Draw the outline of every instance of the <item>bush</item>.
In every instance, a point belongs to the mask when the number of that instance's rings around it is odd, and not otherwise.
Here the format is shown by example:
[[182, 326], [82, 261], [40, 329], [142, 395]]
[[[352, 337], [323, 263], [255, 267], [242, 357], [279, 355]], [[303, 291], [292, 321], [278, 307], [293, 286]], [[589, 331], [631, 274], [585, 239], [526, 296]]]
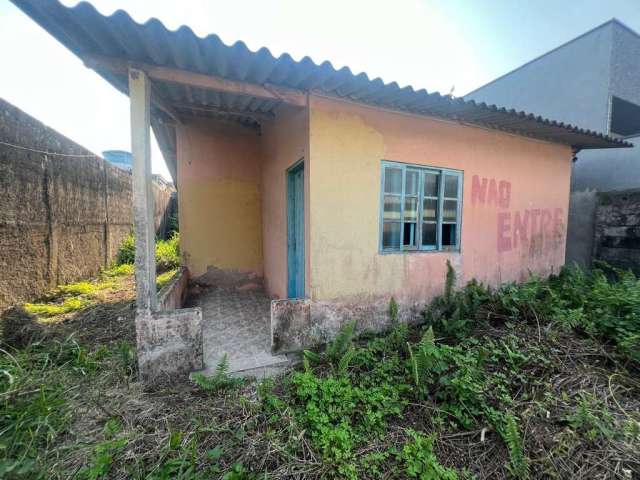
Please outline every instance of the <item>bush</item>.
[[117, 265], [130, 264], [134, 264], [135, 260], [135, 237], [131, 232], [123, 241], [119, 248], [117, 255], [116, 262]]
[[[179, 233], [176, 232], [167, 240], [160, 239], [156, 241], [155, 254], [157, 271], [161, 273], [180, 266], [180, 251], [179, 247], [180, 241]], [[133, 234], [129, 234], [124, 240], [119, 249], [116, 260], [116, 266], [130, 264], [134, 264], [135, 260], [135, 238]]]
[[156, 259], [156, 267], [159, 272], [163, 272], [180, 266], [180, 248], [179, 250], [180, 238], [179, 233], [176, 232], [169, 240], [158, 240], [156, 243], [155, 255]]

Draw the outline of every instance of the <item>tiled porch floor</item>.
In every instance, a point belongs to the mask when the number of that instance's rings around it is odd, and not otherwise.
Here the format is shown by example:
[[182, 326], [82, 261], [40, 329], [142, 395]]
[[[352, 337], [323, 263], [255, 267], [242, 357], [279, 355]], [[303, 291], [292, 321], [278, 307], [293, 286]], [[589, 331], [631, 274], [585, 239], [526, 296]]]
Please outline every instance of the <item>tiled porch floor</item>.
[[194, 295], [190, 295], [187, 301], [187, 306], [198, 306], [202, 308], [203, 316], [203, 349], [205, 366], [204, 375], [212, 374], [223, 355], [227, 353], [231, 372], [235, 376], [251, 376], [262, 377], [277, 374], [292, 364], [296, 357], [291, 355], [271, 355], [270, 324], [270, 300], [262, 290], [240, 291], [234, 288], [209, 287]]

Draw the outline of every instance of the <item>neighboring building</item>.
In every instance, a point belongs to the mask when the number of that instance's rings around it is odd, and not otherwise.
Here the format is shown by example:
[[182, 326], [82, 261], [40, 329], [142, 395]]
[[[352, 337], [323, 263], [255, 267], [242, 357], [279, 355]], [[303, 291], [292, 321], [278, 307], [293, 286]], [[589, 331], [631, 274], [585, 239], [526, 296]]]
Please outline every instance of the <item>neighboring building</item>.
[[465, 96], [478, 102], [495, 103], [519, 110], [523, 110], [588, 129], [605, 132], [616, 138], [623, 138], [635, 144], [635, 148], [618, 150], [594, 150], [579, 153], [573, 167], [571, 187], [576, 208], [571, 211], [567, 260], [589, 265], [593, 247], [593, 217], [596, 199], [594, 191], [605, 191], [640, 188], [640, 36], [615, 18], [605, 23], [510, 72]]
[[131, 172], [132, 170], [132, 155], [130, 152], [121, 150], [108, 150], [103, 152], [103, 158], [113, 165], [123, 170]]
[[[448, 262], [455, 270], [460, 285], [474, 278], [493, 286], [558, 271], [564, 260], [572, 150], [623, 147], [626, 143], [600, 134], [443, 96], [397, 86], [324, 63], [318, 66], [307, 57], [297, 63], [287, 54], [275, 59], [266, 48], [253, 53], [241, 42], [227, 47], [215, 34], [200, 39], [187, 29], [171, 32], [155, 19], [140, 26], [124, 13], [105, 18], [86, 2], [70, 9], [53, 0], [13, 0], [24, 11], [117, 88], [131, 96], [135, 175], [148, 170], [148, 122], [149, 118], [178, 187], [181, 252], [190, 277], [234, 298], [201, 303], [204, 325], [231, 325], [240, 321], [238, 290], [263, 287], [271, 298], [270, 343], [274, 351], [285, 351], [331, 337], [344, 321], [357, 320], [359, 329], [381, 329], [389, 325], [388, 307], [391, 296], [400, 304], [400, 320], [416, 320], [426, 302], [443, 291]], [[136, 219], [141, 258], [137, 262], [139, 324], [138, 337], [141, 368], [176, 369], [179, 362], [193, 367], [198, 361], [184, 360], [198, 338], [186, 335], [199, 329], [199, 314], [184, 310], [159, 313], [153, 295], [154, 272], [147, 266], [147, 237], [144, 175], [137, 177]], [[237, 335], [245, 340], [247, 330], [268, 330], [251, 302], [253, 323]], [[231, 335], [228, 330], [205, 334], [205, 354], [224, 335]], [[174, 342], [177, 335], [186, 346], [161, 349], [163, 342]]]

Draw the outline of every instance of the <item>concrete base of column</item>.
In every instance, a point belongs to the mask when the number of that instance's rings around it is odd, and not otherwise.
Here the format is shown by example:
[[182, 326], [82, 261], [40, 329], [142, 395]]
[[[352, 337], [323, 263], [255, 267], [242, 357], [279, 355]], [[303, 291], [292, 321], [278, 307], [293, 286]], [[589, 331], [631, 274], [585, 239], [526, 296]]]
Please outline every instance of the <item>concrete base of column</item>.
[[145, 314], [137, 314], [136, 319], [136, 331], [137, 335], [139, 378], [146, 383], [152, 383], [179, 376], [183, 377], [195, 370], [204, 369], [203, 357], [202, 312], [200, 308], [183, 309]]

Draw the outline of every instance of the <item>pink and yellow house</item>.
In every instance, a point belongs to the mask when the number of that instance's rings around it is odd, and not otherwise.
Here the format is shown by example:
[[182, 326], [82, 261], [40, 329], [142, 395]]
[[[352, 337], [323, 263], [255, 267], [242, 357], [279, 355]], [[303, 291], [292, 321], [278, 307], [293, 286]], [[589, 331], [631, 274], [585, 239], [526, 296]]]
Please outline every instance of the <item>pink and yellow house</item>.
[[[269, 325], [256, 324], [255, 329], [265, 329], [274, 352], [287, 351], [330, 337], [346, 320], [356, 319], [360, 329], [382, 329], [388, 324], [388, 303], [393, 296], [400, 306], [401, 320], [416, 319], [426, 302], [443, 291], [447, 261], [454, 267], [460, 285], [474, 278], [493, 286], [525, 279], [531, 273], [546, 275], [563, 267], [571, 166], [577, 150], [628, 146], [620, 140], [527, 114], [392, 84], [306, 58], [296, 62], [286, 54], [275, 59], [266, 48], [253, 53], [241, 41], [227, 47], [215, 34], [201, 39], [186, 27], [170, 32], [157, 19], [139, 25], [122, 11], [106, 18], [86, 3], [68, 9], [54, 0], [13, 0], [24, 11], [119, 90], [131, 96], [133, 154], [138, 167], [137, 233], [141, 258], [153, 240], [143, 225], [149, 201], [144, 194], [148, 169], [148, 123], [153, 128], [178, 189], [182, 256], [189, 278], [202, 287], [237, 295], [260, 291], [270, 299]], [[161, 309], [153, 298], [154, 270], [142, 260], [138, 261], [139, 309], [139, 341], [144, 341], [144, 328], [151, 328], [161, 345]], [[177, 328], [173, 318], [168, 329]]]

